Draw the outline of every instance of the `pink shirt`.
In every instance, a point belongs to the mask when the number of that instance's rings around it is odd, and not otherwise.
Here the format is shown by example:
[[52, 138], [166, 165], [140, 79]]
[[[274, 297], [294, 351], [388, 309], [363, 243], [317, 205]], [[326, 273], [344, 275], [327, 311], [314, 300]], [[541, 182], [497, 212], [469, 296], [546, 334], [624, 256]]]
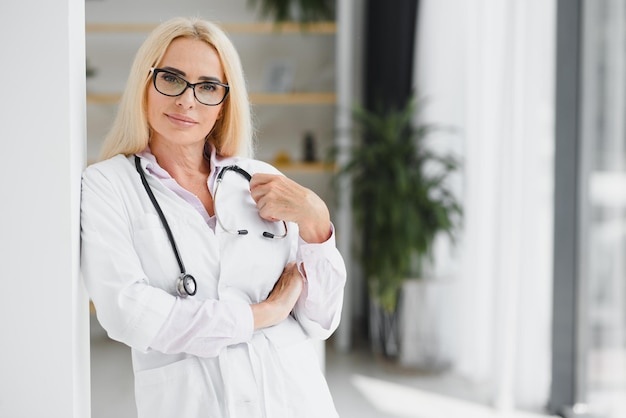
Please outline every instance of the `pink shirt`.
[[175, 193], [197, 210], [213, 230], [215, 229], [215, 218], [210, 216], [202, 203], [197, 196], [180, 186], [176, 181], [166, 170], [159, 166], [154, 155], [153, 155], [148, 147], [137, 155], [151, 162], [147, 167], [148, 171], [161, 181], [164, 185]]

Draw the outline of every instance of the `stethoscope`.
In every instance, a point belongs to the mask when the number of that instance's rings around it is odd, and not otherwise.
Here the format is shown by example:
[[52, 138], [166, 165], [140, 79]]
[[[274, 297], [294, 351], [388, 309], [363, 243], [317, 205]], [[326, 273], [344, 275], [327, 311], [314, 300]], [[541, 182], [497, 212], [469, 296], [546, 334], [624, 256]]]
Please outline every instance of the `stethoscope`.
[[[217, 176], [214, 197], [214, 210], [216, 219], [221, 228], [228, 233], [235, 235], [247, 235], [249, 230], [245, 229], [233, 230], [225, 227], [222, 222], [218, 213], [218, 208], [217, 201], [218, 191], [225, 175], [226, 172], [232, 171], [237, 173], [244, 177], [249, 183], [251, 179], [251, 175], [247, 171], [236, 165], [230, 165], [222, 168]], [[285, 221], [282, 221], [284, 232], [282, 235], [277, 235], [266, 231], [262, 233], [262, 236], [271, 239], [281, 239], [287, 237], [288, 230]]]
[[[176, 290], [178, 295], [183, 298], [195, 295], [197, 291], [197, 284], [195, 279], [192, 275], [187, 273], [171, 230], [163, 212], [148, 183], [143, 169], [141, 165], [139, 156], [135, 155], [135, 165], [137, 170], [140, 175], [142, 183], [157, 213], [166, 232], [181, 272], [176, 282]], [[217, 202], [218, 189], [223, 180], [225, 173], [231, 171], [238, 173], [245, 178], [249, 183], [251, 176], [247, 171], [236, 165], [231, 165], [222, 168], [218, 175], [213, 199], [214, 203], [214, 211], [217, 222], [224, 231], [234, 235], [248, 235], [248, 229], [229, 229], [224, 226], [218, 215]], [[271, 239], [281, 239], [287, 237], [288, 231], [285, 221], [281, 221], [284, 228], [284, 234], [278, 235], [268, 232], [263, 232], [261, 236]]]

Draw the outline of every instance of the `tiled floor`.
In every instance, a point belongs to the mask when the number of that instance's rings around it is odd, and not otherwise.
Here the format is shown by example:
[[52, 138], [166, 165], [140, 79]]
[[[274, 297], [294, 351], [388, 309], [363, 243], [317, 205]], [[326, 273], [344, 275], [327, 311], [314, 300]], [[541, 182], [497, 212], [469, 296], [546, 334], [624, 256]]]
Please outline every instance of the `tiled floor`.
[[[487, 398], [484, 390], [474, 387], [451, 375], [426, 375], [404, 371], [372, 356], [367, 349], [354, 350], [348, 354], [337, 353], [329, 343], [326, 353], [326, 373], [328, 382], [341, 418], [493, 418], [502, 416], [479, 403]], [[91, 324], [96, 329], [92, 334], [91, 354], [92, 360], [92, 418], [136, 418], [133, 391], [133, 380], [129, 349], [122, 344], [109, 340], [102, 332], [97, 331], [98, 324]], [[541, 418], [537, 415], [517, 413], [505, 415], [509, 418]]]

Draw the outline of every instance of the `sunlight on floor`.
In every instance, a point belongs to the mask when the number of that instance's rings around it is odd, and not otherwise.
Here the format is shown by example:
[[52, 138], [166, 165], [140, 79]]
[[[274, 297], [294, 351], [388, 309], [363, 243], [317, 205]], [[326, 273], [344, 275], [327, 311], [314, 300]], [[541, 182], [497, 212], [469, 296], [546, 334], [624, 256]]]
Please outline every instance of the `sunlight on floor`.
[[351, 379], [352, 383], [371, 404], [381, 412], [398, 417], [425, 418], [448, 418], [453, 417], [476, 418], [546, 418], [549, 416], [519, 412], [505, 413], [487, 407], [456, 399], [426, 392], [417, 389], [386, 381], [357, 374], [354, 374]]

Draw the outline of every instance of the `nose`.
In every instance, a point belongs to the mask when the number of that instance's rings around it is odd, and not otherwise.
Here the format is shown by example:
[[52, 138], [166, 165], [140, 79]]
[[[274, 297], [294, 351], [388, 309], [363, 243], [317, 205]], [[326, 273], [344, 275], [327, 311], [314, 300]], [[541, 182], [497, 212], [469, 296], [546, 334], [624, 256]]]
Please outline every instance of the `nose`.
[[195, 104], [195, 98], [193, 88], [188, 86], [183, 93], [176, 97], [176, 104], [184, 108], [192, 108]]

